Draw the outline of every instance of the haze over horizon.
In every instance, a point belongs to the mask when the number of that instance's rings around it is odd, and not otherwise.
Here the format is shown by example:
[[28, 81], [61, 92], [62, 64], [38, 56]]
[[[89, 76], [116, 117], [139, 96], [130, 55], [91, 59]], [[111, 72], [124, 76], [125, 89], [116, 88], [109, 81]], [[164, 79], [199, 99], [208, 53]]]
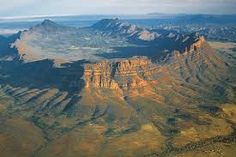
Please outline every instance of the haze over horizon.
[[236, 12], [235, 8], [236, 4], [236, 0], [206, 0], [208, 1], [200, 0], [93, 0], [93, 2], [89, 1], [81, 0], [59, 0], [61, 1], [52, 0], [48, 1], [44, 0], [22, 0], [20, 1], [16, 0], [12, 0], [8, 1], [0, 0], [1, 5], [0, 8], [0, 17], [30, 16], [47, 15], [71, 15], [106, 14], [146, 14], [155, 12], [162, 13], [177, 14], [181, 13], [190, 14], [235, 14]]

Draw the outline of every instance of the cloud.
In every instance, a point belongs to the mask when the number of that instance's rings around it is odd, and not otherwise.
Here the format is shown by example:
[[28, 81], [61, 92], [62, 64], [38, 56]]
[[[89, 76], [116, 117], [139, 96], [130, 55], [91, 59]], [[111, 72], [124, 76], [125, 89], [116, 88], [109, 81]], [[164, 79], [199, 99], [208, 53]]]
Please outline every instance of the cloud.
[[214, 13], [212, 14], [221, 13], [236, 13], [235, 7], [236, 5], [236, 0], [0, 0], [0, 16], [12, 16], [39, 15], [44, 15], [51, 14], [55, 15], [70, 14], [135, 14], [139, 13], [141, 14], [153, 12], [174, 13]]

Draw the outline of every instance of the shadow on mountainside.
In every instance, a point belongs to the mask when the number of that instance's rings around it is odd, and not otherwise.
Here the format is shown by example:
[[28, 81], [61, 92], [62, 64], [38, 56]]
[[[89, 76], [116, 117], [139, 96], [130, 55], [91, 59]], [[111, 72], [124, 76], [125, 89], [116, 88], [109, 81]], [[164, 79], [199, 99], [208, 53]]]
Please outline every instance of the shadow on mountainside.
[[43, 60], [29, 63], [2, 61], [0, 63], [0, 85], [9, 85], [13, 87], [22, 87], [42, 89], [49, 88], [56, 88], [62, 91], [66, 91], [70, 94], [81, 91], [86, 84], [82, 78], [84, 71], [82, 64], [87, 63], [84, 61], [79, 61], [71, 63], [64, 64], [63, 67], [58, 68], [53, 66], [53, 60]]
[[103, 57], [107, 59], [122, 58], [127, 58], [135, 56], [145, 56], [153, 60], [161, 60], [174, 51], [178, 51], [181, 53], [185, 52], [186, 48], [189, 51], [192, 44], [193, 44], [195, 39], [193, 35], [191, 35], [186, 42], [175, 41], [170, 39], [165, 39], [159, 40], [159, 39], [152, 41], [146, 41], [136, 40], [134, 39], [128, 42], [134, 46], [118, 47], [112, 47], [113, 52], [111, 53], [107, 53], [97, 54], [97, 56]]
[[152, 60], [153, 61], [161, 61], [170, 54], [171, 54], [172, 50], [166, 50], [161, 48], [157, 46], [131, 46], [127, 47], [117, 47], [111, 48], [115, 51], [111, 53], [107, 53], [97, 54], [97, 56], [102, 57], [108, 59], [112, 59], [127, 58], [131, 58], [135, 56], [145, 56]]

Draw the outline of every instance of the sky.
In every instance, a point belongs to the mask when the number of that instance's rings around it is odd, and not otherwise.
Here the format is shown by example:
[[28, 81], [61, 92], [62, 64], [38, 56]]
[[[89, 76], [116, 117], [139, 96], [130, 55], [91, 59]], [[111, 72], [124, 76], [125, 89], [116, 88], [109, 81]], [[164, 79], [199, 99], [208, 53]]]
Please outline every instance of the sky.
[[0, 0], [0, 17], [25, 16], [51, 15], [91, 15], [95, 14], [99, 15], [104, 14], [136, 14], [159, 13], [168, 13], [172, 14], [183, 13], [198, 14], [196, 13], [207, 14], [236, 14], [236, 0]]

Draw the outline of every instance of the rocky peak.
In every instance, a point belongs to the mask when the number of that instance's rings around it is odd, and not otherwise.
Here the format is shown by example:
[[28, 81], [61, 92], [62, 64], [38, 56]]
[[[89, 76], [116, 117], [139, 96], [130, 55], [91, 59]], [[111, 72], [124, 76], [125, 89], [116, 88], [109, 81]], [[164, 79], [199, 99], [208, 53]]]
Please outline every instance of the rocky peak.
[[46, 26], [51, 26], [58, 25], [56, 23], [48, 19], [45, 19], [41, 24], [41, 25]]
[[35, 26], [30, 29], [32, 31], [54, 31], [61, 30], [65, 29], [65, 27], [54, 22], [48, 19], [45, 19], [43, 22]]
[[206, 42], [205, 38], [203, 38], [205, 37], [198, 34], [200, 33], [192, 33], [192, 34], [185, 36], [182, 37], [182, 44], [184, 48], [185, 52], [195, 51], [202, 47]]
[[194, 45], [192, 45], [194, 50], [196, 50], [202, 47], [202, 46], [206, 41], [204, 37], [205, 36], [199, 36], [196, 41], [196, 42], [192, 44]]
[[127, 26], [131, 25], [127, 23], [118, 19], [119, 18], [115, 18], [113, 19], [105, 19], [101, 20], [93, 25], [92, 27], [99, 30], [110, 30], [110, 29], [114, 30], [115, 29], [119, 29], [123, 26]]
[[196, 51], [202, 47], [206, 42], [205, 38], [203, 37], [205, 36], [196, 35], [194, 36], [190, 36], [189, 41], [186, 42], [187, 45], [185, 51], [189, 51], [188, 52], [192, 51]]

